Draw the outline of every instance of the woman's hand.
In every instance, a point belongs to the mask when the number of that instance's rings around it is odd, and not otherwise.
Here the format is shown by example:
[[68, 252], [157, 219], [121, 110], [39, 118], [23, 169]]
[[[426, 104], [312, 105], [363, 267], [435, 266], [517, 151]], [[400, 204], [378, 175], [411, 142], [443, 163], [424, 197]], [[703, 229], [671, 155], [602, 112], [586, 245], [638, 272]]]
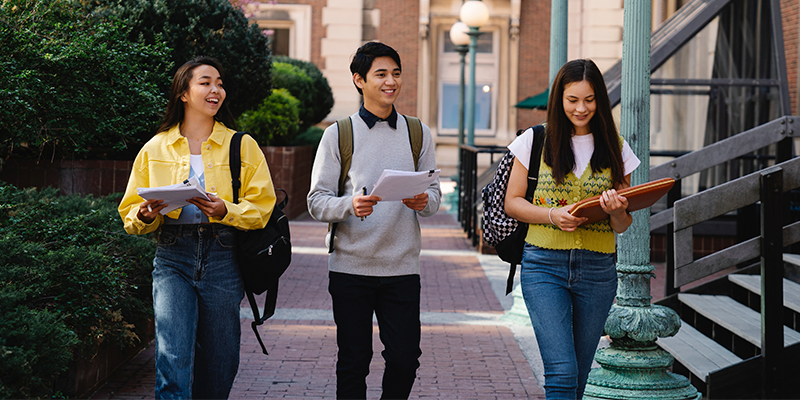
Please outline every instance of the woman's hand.
[[214, 195], [209, 193], [208, 196], [210, 200], [207, 200], [201, 197], [195, 197], [191, 199], [187, 199], [188, 202], [198, 207], [203, 214], [210, 218], [223, 218], [227, 213], [227, 207], [222, 199]]
[[612, 217], [620, 217], [627, 213], [628, 199], [618, 194], [618, 192], [614, 189], [610, 189], [602, 193], [599, 200], [602, 209]]
[[574, 206], [570, 205], [565, 207], [555, 208], [548, 210], [548, 217], [557, 227], [563, 231], [570, 232], [575, 231], [576, 228], [588, 219], [584, 217], [577, 217], [570, 214], [569, 210]]
[[137, 214], [137, 218], [146, 224], [151, 224], [155, 219], [161, 210], [168, 206], [168, 204], [164, 204], [162, 199], [152, 199], [151, 200], [147, 200], [140, 204], [139, 210]]
[[615, 189], [610, 189], [602, 193], [600, 197], [600, 205], [603, 210], [610, 215], [610, 224], [613, 230], [618, 233], [622, 233], [629, 227], [632, 222], [632, 216], [627, 212], [628, 204], [628, 200], [623, 196], [619, 195]]

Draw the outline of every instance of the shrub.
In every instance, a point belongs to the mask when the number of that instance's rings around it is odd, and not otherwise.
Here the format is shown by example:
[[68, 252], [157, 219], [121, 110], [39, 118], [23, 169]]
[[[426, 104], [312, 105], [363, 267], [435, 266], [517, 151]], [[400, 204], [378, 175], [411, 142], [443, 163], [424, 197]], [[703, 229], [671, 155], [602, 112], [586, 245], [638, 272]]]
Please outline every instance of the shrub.
[[311, 126], [310, 121], [313, 117], [313, 111], [312, 107], [313, 101], [313, 80], [300, 68], [287, 63], [277, 62], [273, 62], [272, 67], [272, 78], [273, 87], [287, 90], [294, 97], [300, 102], [298, 107], [300, 124], [301, 130]]
[[[285, 63], [297, 67], [305, 73], [311, 80], [310, 94], [308, 96], [310, 103], [306, 104], [307, 114], [303, 120], [303, 125], [301, 129], [320, 123], [330, 112], [334, 104], [334, 100], [332, 91], [327, 80], [317, 66], [310, 62], [290, 58], [286, 56], [274, 56], [273, 62]], [[273, 77], [273, 85], [275, 85], [275, 80]]]
[[[182, 64], [198, 55], [214, 57], [222, 63], [226, 73], [225, 86], [228, 96], [226, 101], [235, 117], [261, 103], [271, 92], [270, 61], [271, 52], [268, 39], [255, 24], [251, 24], [240, 9], [227, 0], [154, 0], [150, 1], [132, 0], [84, 0], [88, 8], [98, 15], [107, 17], [115, 15], [127, 21], [132, 28], [128, 37], [134, 42], [153, 44], [162, 38], [172, 50], [170, 57], [174, 64], [170, 72], [170, 78]], [[162, 89], [166, 94], [170, 90], [166, 84]]]
[[292, 143], [294, 145], [309, 145], [314, 146], [314, 152], [316, 152], [318, 146], [324, 132], [324, 129], [314, 126], [312, 126], [305, 131], [299, 134]]
[[111, 157], [120, 152], [135, 155], [143, 140], [152, 136], [165, 104], [161, 88], [168, 83], [166, 59], [169, 51], [156, 37], [150, 44], [130, 43], [127, 38], [131, 31], [115, 17], [102, 22], [84, 17], [68, 0], [5, 0], [0, 3], [0, 68], [6, 76], [0, 82], [0, 156], [6, 157], [13, 153], [19, 156], [64, 158]]
[[269, 97], [263, 101], [259, 107], [241, 115], [237, 122], [241, 130], [246, 131], [252, 135], [261, 146], [282, 146], [291, 144], [299, 128], [299, 101], [295, 98], [285, 89], [274, 89]]
[[152, 317], [151, 273], [155, 247], [152, 237], [127, 235], [117, 212], [118, 197], [95, 198], [91, 196], [58, 196], [55, 189], [20, 189], [4, 184], [0, 189], [0, 275], [0, 349], [1, 394], [21, 398], [47, 396], [57, 372], [65, 370], [68, 362], [75, 357], [92, 358], [105, 340], [123, 347], [139, 344], [147, 326], [146, 321]]

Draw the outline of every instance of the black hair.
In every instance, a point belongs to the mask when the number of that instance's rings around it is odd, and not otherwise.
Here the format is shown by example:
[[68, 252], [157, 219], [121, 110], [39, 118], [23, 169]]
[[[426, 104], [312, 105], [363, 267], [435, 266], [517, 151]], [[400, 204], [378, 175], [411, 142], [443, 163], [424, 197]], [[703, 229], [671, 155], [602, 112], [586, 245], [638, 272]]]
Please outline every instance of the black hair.
[[[390, 57], [395, 61], [398, 67], [402, 71], [400, 56], [395, 49], [381, 42], [368, 42], [360, 47], [356, 52], [350, 64], [350, 70], [353, 75], [358, 74], [365, 82], [367, 79], [367, 75], [372, 65], [375, 58], [384, 57]], [[363, 95], [363, 90], [356, 85], [358, 92]]]

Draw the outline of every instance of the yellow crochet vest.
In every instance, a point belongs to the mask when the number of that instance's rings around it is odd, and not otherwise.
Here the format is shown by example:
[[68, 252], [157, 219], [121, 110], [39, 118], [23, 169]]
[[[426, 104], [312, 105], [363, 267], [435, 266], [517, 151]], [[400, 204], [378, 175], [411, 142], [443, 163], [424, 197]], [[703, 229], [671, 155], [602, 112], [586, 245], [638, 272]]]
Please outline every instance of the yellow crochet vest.
[[[571, 170], [561, 185], [556, 185], [552, 174], [552, 170], [542, 159], [538, 177], [538, 184], [534, 194], [533, 205], [551, 208], [560, 207], [576, 203], [583, 199], [598, 195], [613, 187], [610, 168], [603, 169], [599, 174], [592, 174], [591, 164], [587, 166], [579, 179]], [[615, 253], [615, 234], [610, 226], [609, 219], [594, 223], [580, 226], [573, 232], [566, 232], [551, 224], [529, 224], [526, 242], [542, 248], [561, 250], [584, 249], [604, 253]]]

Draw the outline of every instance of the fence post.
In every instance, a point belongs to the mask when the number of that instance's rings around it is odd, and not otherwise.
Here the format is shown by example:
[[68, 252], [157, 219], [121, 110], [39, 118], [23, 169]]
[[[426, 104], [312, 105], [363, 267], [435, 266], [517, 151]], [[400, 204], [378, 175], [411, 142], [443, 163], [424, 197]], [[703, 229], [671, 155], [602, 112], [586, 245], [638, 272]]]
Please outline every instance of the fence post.
[[[666, 227], [665, 238], [665, 297], [680, 292], [680, 288], [674, 288], [675, 278], [674, 280], [675, 266], [674, 239], [674, 223], [670, 222]], [[681, 198], [682, 185], [681, 184], [682, 180], [677, 179], [667, 195], [667, 208], [674, 208], [674, 203]]]
[[784, 345], [783, 330], [783, 264], [782, 257], [783, 239], [782, 230], [783, 220], [782, 213], [783, 171], [779, 166], [762, 171], [760, 176], [761, 222], [761, 307], [762, 329], [761, 335], [762, 378], [762, 397], [768, 399], [782, 398], [782, 388], [784, 367], [783, 352]]

